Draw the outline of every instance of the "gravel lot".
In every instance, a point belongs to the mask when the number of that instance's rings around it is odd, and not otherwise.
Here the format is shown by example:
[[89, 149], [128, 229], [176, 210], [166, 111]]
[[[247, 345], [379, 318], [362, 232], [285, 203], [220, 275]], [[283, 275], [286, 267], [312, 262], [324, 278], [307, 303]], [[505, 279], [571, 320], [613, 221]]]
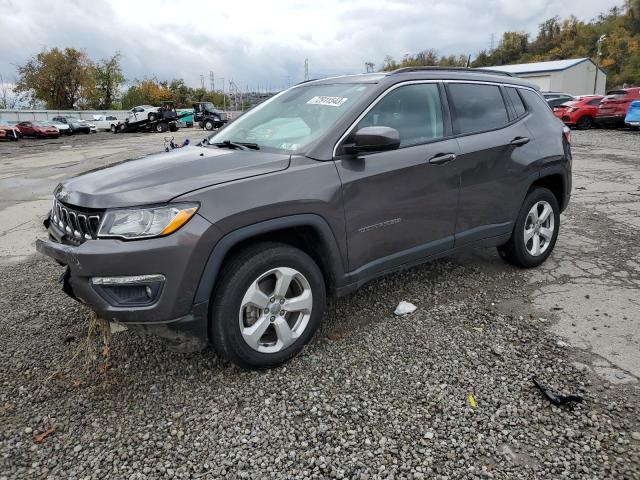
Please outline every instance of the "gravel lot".
[[[88, 309], [64, 297], [56, 283], [62, 268], [43, 258], [8, 249], [0, 265], [0, 478], [373, 478], [640, 479], [640, 317], [640, 247], [637, 241], [640, 224], [640, 134], [631, 131], [574, 132], [574, 192], [553, 257], [538, 271], [521, 271], [501, 262], [494, 250], [477, 250], [378, 280], [348, 297], [332, 302], [321, 330], [302, 355], [280, 369], [250, 373], [221, 362], [211, 350], [196, 354], [172, 353], [161, 339], [124, 332], [113, 334], [110, 352], [111, 368], [105, 374], [78, 352], [86, 338]], [[22, 236], [36, 235], [37, 217], [20, 208], [48, 201], [46, 191], [61, 173], [40, 162], [52, 155], [45, 146], [9, 151], [0, 146], [0, 211], [23, 212], [24, 227], [0, 235], [4, 244], [16, 230]], [[119, 159], [132, 152], [149, 153], [162, 146], [161, 136], [104, 136], [104, 143], [78, 144], [77, 164], [70, 167], [75, 172]], [[561, 392], [583, 395], [585, 402], [554, 408], [532, 384], [533, 377]], [[400, 299], [413, 302], [419, 309], [405, 318], [392, 315]]]

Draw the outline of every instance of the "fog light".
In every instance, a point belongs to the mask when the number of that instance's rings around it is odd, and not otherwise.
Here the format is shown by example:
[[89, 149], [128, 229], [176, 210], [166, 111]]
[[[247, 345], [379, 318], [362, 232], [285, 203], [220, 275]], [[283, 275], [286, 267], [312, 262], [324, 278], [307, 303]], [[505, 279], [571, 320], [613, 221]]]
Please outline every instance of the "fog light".
[[159, 297], [160, 293], [165, 281], [164, 275], [158, 274], [151, 275], [128, 276], [116, 277], [95, 277], [91, 279], [91, 283], [98, 294], [111, 305], [116, 306], [147, 306], [156, 302]]

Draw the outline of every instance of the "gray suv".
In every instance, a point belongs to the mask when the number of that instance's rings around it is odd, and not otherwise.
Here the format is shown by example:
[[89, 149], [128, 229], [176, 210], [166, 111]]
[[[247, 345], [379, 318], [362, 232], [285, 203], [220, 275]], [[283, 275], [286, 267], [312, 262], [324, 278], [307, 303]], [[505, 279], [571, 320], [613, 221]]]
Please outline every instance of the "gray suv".
[[322, 320], [327, 295], [345, 295], [377, 277], [478, 245], [495, 246], [506, 261], [523, 268], [539, 266], [552, 252], [571, 190], [570, 132], [557, 120], [534, 84], [497, 72], [460, 69], [409, 68], [392, 72], [339, 77], [307, 82], [282, 92], [231, 123], [199, 145], [121, 163], [69, 179], [56, 188], [52, 211], [45, 223], [50, 239], [37, 241], [37, 250], [66, 266], [62, 290], [95, 310], [101, 317], [170, 338], [182, 349], [202, 348], [210, 343], [221, 356], [243, 367], [266, 368], [291, 359], [311, 338]]

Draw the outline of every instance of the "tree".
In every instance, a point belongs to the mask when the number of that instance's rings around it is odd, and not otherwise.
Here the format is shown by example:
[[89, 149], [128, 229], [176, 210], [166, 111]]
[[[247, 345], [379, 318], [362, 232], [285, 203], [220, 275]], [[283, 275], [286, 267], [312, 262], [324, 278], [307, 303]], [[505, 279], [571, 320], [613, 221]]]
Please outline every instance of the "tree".
[[13, 86], [7, 82], [5, 82], [4, 77], [0, 73], [0, 109], [14, 109], [20, 103], [21, 99], [20, 95], [15, 92]]
[[44, 50], [32, 58], [25, 64], [18, 67], [18, 80], [16, 86], [16, 91], [43, 102], [51, 109], [69, 109], [82, 106], [85, 102], [88, 94], [95, 86], [94, 65], [85, 52], [72, 48], [59, 49], [54, 48], [50, 50]]
[[95, 87], [91, 101], [93, 107], [100, 109], [109, 109], [114, 108], [121, 86], [124, 82], [125, 78], [120, 65], [121, 54], [117, 51], [112, 57], [103, 59], [94, 67], [93, 72], [95, 83]]

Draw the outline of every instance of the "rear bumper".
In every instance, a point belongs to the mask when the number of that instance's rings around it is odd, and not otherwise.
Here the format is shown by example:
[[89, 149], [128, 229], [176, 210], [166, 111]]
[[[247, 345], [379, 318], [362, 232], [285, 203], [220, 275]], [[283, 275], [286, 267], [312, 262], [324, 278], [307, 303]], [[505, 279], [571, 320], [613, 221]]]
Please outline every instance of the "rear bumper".
[[[49, 225], [50, 240], [37, 240], [35, 249], [68, 268], [61, 279], [65, 293], [89, 306], [101, 317], [107, 320], [120, 322], [192, 346], [188, 349], [203, 348], [208, 342], [208, 300], [194, 305], [195, 292], [201, 279], [205, 263], [218, 238], [217, 231], [207, 220], [196, 214], [182, 229], [167, 237], [134, 241], [124, 241], [112, 239], [89, 240], [78, 246], [58, 243], [64, 233]], [[159, 274], [165, 277], [157, 295], [150, 304], [122, 305], [115, 301], [95, 283], [96, 277], [121, 277]]]

